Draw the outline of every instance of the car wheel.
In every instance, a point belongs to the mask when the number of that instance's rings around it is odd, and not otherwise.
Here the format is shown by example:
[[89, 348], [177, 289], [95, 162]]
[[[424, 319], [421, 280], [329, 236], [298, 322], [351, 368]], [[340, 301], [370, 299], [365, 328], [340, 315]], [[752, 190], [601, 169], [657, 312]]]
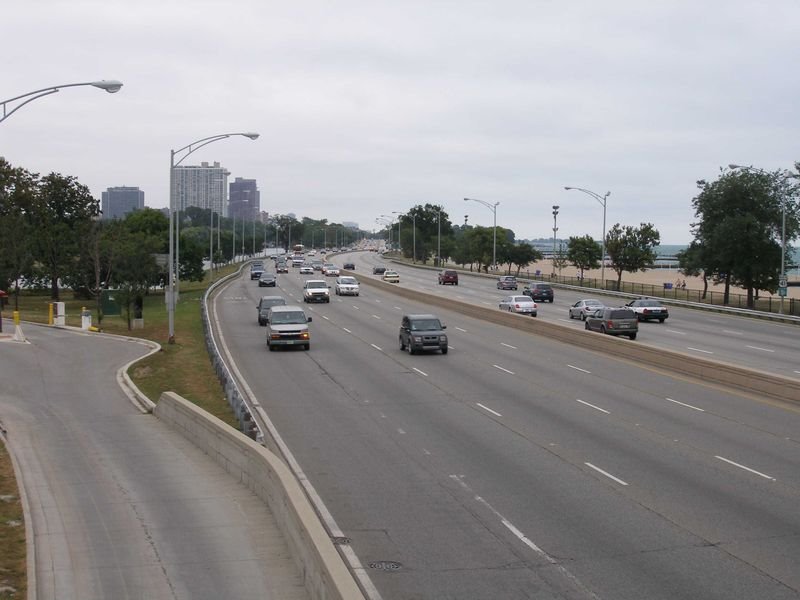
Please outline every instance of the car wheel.
[[442, 347], [441, 349], [441, 353], [444, 355], [446, 355], [448, 352], [449, 348], [447, 347]]
[[606, 329], [605, 326], [601, 326], [600, 332], [604, 334], [606, 333]]
[[633, 333], [629, 335], [629, 339], [631, 340], [635, 340], [637, 336], [637, 334], [635, 333]]
[[659, 323], [664, 323], [665, 319], [664, 318], [660, 318], [659, 321]]
[[589, 323], [587, 322], [585, 322], [585, 330], [589, 330], [590, 328]]
[[645, 320], [641, 315], [637, 315], [637, 321], [639, 322], [643, 322]]
[[401, 335], [399, 338], [400, 349], [401, 351], [405, 351], [406, 349], [406, 347], [403, 341], [403, 339]]
[[267, 346], [269, 350], [270, 351], [274, 351], [275, 349], [275, 347], [271, 346], [268, 342]]
[[532, 313], [531, 314], [532, 317], [537, 317], [537, 312], [534, 312]]
[[303, 347], [305, 351], [309, 351], [310, 349], [310, 344], [305, 344], [304, 347]]
[[330, 303], [330, 298], [328, 298], [324, 301], [327, 303]]
[[407, 346], [407, 350], [410, 356], [411, 355], [415, 354], [415, 351], [410, 341], [409, 342]]
[[581, 316], [581, 320], [584, 321], [586, 320], [586, 315], [582, 313]]

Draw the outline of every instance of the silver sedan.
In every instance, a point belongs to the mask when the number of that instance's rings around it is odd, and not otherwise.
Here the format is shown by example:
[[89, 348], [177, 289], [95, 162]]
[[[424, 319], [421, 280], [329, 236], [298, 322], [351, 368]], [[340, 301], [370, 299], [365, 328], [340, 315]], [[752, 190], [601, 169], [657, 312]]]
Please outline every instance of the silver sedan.
[[537, 317], [538, 304], [526, 295], [512, 295], [504, 298], [500, 301], [499, 306], [500, 310], [505, 310], [522, 314], [529, 314], [534, 317]]
[[600, 301], [596, 299], [582, 299], [573, 304], [569, 309], [569, 315], [570, 319], [579, 318], [583, 321], [585, 321], [587, 317], [599, 309], [604, 307], [604, 304]]

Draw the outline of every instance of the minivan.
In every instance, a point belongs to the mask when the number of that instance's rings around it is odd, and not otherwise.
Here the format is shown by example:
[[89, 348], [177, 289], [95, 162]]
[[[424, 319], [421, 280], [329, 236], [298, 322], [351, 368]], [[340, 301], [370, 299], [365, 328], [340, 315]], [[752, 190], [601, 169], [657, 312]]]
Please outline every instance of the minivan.
[[278, 346], [300, 346], [305, 350], [310, 350], [310, 335], [307, 323], [312, 322], [312, 317], [306, 315], [304, 311], [300, 306], [286, 305], [282, 306], [274, 306], [269, 309], [266, 320], [266, 343], [269, 350], [273, 351]]
[[541, 282], [531, 282], [530, 285], [523, 289], [523, 294], [528, 296], [535, 301], [540, 302], [548, 302], [553, 303], [554, 299], [554, 292], [552, 287], [550, 284]]

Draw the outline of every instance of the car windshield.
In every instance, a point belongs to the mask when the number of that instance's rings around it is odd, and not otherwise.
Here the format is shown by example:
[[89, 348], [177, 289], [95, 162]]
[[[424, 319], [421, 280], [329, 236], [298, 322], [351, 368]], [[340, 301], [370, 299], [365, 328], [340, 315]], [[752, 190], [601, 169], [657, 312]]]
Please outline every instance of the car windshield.
[[511, 298], [510, 296], [510, 301], [516, 303], [527, 303], [531, 302], [530, 298], [527, 296], [512, 296]]
[[357, 282], [355, 278], [351, 277], [344, 277], [339, 280], [340, 284], [357, 284]]
[[307, 284], [307, 288], [325, 288], [327, 287], [327, 283], [320, 281], [309, 281]]
[[271, 320], [273, 324], [303, 324], [307, 322], [306, 315], [302, 312], [280, 312], [276, 313], [273, 313]]
[[421, 320], [417, 320], [411, 321], [410, 326], [411, 331], [422, 331], [441, 330], [441, 325], [439, 319], [423, 319]]

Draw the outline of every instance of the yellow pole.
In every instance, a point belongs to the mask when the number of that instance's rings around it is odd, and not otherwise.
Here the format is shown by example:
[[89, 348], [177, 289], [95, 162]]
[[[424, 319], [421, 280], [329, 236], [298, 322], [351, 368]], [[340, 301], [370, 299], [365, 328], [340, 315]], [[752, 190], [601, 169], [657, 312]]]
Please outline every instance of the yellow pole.
[[20, 324], [20, 315], [19, 311], [13, 311], [13, 321], [16, 327]]
[[48, 316], [48, 322], [49, 326], [54, 324], [53, 309], [53, 303], [49, 303]]

